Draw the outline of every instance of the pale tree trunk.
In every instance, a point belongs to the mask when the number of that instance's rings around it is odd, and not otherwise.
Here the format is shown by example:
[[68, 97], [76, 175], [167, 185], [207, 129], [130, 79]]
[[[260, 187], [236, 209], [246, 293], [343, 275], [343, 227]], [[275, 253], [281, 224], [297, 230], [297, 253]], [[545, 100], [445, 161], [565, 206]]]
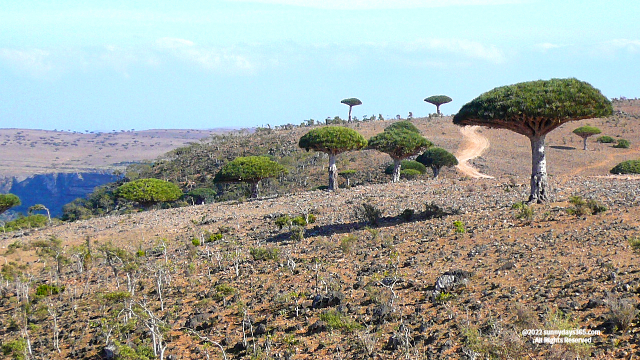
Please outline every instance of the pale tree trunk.
[[400, 178], [401, 164], [401, 160], [399, 159], [394, 159], [393, 177], [392, 182], [394, 183], [399, 182]]
[[336, 155], [334, 154], [329, 154], [329, 166], [328, 170], [329, 174], [329, 181], [328, 190], [330, 191], [334, 191], [338, 182], [337, 176], [338, 176], [337, 168], [335, 163], [336, 161]]
[[441, 116], [439, 115], [441, 115], [440, 109], [440, 105], [436, 105], [437, 109], [437, 115]]
[[531, 191], [528, 203], [542, 203], [548, 200], [548, 182], [546, 166], [545, 147], [545, 135], [530, 138], [532, 154], [532, 171], [530, 185], [531, 183]]
[[351, 118], [352, 106], [349, 106], [348, 122], [350, 123], [351, 122]]
[[255, 199], [258, 198], [259, 192], [259, 182], [254, 182], [256, 183], [251, 183], [251, 198]]
[[583, 137], [583, 150], [585, 150], [586, 152], [587, 148], [587, 138], [589, 137]]

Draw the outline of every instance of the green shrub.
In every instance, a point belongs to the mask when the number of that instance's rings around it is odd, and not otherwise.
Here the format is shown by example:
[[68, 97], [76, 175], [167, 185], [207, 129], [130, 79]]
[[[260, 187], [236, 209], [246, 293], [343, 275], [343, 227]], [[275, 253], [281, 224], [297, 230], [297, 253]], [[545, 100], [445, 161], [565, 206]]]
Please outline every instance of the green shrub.
[[46, 215], [37, 214], [36, 215], [22, 216], [12, 221], [7, 222], [5, 225], [5, 231], [12, 231], [24, 229], [37, 228], [45, 227], [48, 223], [48, 219]]
[[16, 340], [10, 341], [2, 344], [2, 351], [3, 355], [7, 356], [11, 355], [11, 358], [17, 360], [25, 360], [25, 353], [27, 349], [27, 343], [25, 339], [18, 339]]
[[290, 234], [290, 240], [297, 242], [301, 242], [304, 238], [305, 228], [302, 226], [297, 225], [292, 227]]
[[127, 291], [114, 291], [102, 295], [103, 299], [109, 302], [116, 303], [121, 302], [124, 300], [131, 298], [131, 294]]
[[[425, 174], [427, 170], [425, 166], [419, 162], [418, 162], [414, 160], [402, 160], [401, 163], [401, 172], [405, 170], [414, 170], [418, 172], [420, 174]], [[394, 165], [395, 164], [391, 163], [385, 167], [385, 174], [389, 175], [393, 174]]]
[[566, 210], [570, 215], [582, 216], [601, 213], [606, 211], [607, 209], [605, 206], [593, 199], [586, 201], [580, 196], [571, 196], [568, 201], [574, 206]]
[[617, 148], [625, 148], [625, 149], [630, 147], [630, 142], [627, 140], [623, 139], [619, 139], [617, 142], [617, 144], [612, 147]]
[[191, 241], [191, 243], [195, 246], [200, 246], [201, 244], [200, 240], [197, 238], [193, 238]]
[[236, 289], [228, 284], [224, 283], [220, 284], [215, 287], [215, 293], [214, 297], [216, 300], [220, 300], [225, 297], [228, 296], [232, 295], [236, 293]]
[[465, 227], [464, 222], [460, 221], [461, 220], [457, 220], [453, 222], [453, 225], [456, 233], [465, 233], [466, 231]]
[[512, 209], [517, 210], [518, 210], [516, 217], [518, 219], [532, 220], [534, 214], [534, 210], [533, 207], [523, 202], [519, 202], [512, 205]]
[[613, 143], [616, 141], [610, 136], [605, 135], [603, 136], [598, 137], [596, 141], [602, 143]]
[[65, 287], [63, 286], [59, 287], [59, 286], [50, 285], [46, 284], [41, 284], [43, 285], [39, 285], [36, 289], [36, 296], [43, 297], [54, 295], [57, 295], [64, 291]]
[[615, 174], [640, 174], [640, 160], [629, 160], [620, 163], [610, 170], [610, 173]]
[[336, 310], [330, 310], [320, 315], [320, 320], [326, 322], [328, 327], [332, 329], [336, 329], [341, 330], [345, 332], [351, 332], [355, 330], [361, 329], [363, 326], [342, 313]]
[[633, 251], [640, 252], [640, 237], [636, 236], [636, 237], [629, 239], [629, 243]]
[[261, 248], [250, 248], [250, 254], [254, 260], [268, 260], [279, 261], [280, 249], [276, 247], [263, 247]]
[[355, 209], [355, 214], [356, 218], [363, 220], [369, 224], [375, 226], [379, 225], [379, 221], [382, 214], [381, 210], [373, 205], [367, 203], [363, 203], [363, 204]]
[[355, 234], [351, 234], [342, 238], [339, 245], [340, 250], [345, 254], [346, 254], [350, 253], [358, 239], [356, 235]]
[[401, 169], [400, 173], [401, 177], [402, 177], [408, 180], [412, 180], [422, 175], [419, 171], [411, 169]]

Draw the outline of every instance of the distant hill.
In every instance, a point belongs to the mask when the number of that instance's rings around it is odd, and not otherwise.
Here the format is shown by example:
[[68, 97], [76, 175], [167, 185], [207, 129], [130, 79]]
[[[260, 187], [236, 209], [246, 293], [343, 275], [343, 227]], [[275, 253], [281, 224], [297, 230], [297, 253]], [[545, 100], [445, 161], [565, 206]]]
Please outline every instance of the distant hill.
[[33, 174], [54, 173], [91, 172], [97, 170], [111, 170], [124, 167], [131, 162], [153, 159], [171, 150], [216, 134], [227, 133], [232, 129], [190, 130], [155, 130], [108, 132], [73, 132], [23, 129], [0, 129], [0, 177], [15, 177], [22, 179]]

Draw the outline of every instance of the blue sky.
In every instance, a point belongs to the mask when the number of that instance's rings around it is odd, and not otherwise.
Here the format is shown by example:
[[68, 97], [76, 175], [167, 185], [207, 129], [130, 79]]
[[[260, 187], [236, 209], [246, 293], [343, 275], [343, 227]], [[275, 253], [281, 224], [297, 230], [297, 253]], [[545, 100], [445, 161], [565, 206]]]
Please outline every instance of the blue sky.
[[245, 127], [282, 124], [347, 115], [348, 108], [339, 101], [349, 97], [359, 97], [364, 104], [354, 108], [354, 115], [425, 116], [436, 109], [423, 101], [426, 96], [447, 94], [455, 100], [441, 107], [445, 114], [453, 114], [465, 103], [494, 87], [523, 81], [573, 76], [600, 89], [606, 97], [640, 97], [640, 1], [456, 0], [354, 0], [211, 0], [207, 1], [123, 0], [100, 1], [42, 0], [3, 1], [0, 5], [0, 127], [70, 130], [116, 130], [127, 129]]

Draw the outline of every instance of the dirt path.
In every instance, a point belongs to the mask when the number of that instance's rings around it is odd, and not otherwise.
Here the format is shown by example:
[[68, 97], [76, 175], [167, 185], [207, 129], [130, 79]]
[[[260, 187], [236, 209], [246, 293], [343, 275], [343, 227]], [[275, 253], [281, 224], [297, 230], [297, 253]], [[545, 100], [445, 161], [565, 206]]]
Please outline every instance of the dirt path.
[[477, 133], [479, 126], [465, 126], [460, 128], [460, 131], [463, 136], [463, 141], [455, 155], [459, 163], [456, 168], [463, 174], [473, 178], [493, 178], [493, 176], [483, 174], [469, 164], [468, 161], [481, 155], [490, 145], [489, 140], [485, 137]]

